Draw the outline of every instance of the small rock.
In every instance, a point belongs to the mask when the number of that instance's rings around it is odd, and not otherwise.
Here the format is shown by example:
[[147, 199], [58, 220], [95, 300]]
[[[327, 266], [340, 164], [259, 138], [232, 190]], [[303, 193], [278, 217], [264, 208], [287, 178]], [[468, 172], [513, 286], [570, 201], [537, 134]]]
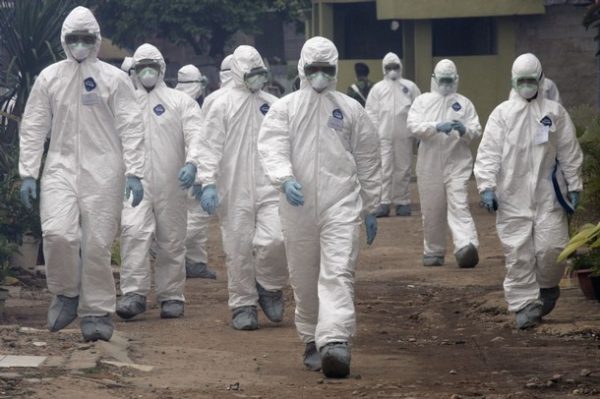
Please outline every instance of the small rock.
[[324, 383], [324, 379], [319, 379], [318, 381], [317, 379], [317, 384], [323, 384]]
[[452, 394], [454, 395], [451, 395], [450, 399], [460, 399], [464, 398], [462, 396], [457, 394]]
[[576, 389], [571, 392], [575, 395], [578, 395], [582, 394], [582, 390], [578, 389]]
[[573, 379], [567, 379], [566, 378], [565, 383], [570, 384], [574, 384], [577, 382]]
[[580, 371], [580, 375], [583, 377], [587, 377], [591, 375], [591, 371], [589, 369], [585, 369], [585, 368]]
[[557, 383], [561, 381], [562, 379], [562, 375], [560, 374], [555, 374], [555, 376], [554, 374], [550, 380], [551, 381], [555, 383]]
[[452, 375], [453, 375], [457, 374], [456, 370], [453, 370], [453, 369], [448, 372]]
[[240, 390], [240, 386], [239, 382], [235, 382], [237, 383], [231, 384], [227, 387], [227, 390], [238, 391]]
[[416, 338], [409, 338], [408, 341], [411, 342], [416, 342], [417, 341]]
[[34, 344], [33, 345], [37, 347], [43, 347], [47, 346], [47, 343], [45, 342], [40, 341], [36, 341], [32, 343]]
[[500, 336], [498, 336], [494, 338], [489, 342], [500, 342], [505, 340], [506, 339]]
[[525, 384], [525, 387], [529, 389], [534, 389], [539, 387], [539, 384], [534, 382], [529, 382]]
[[554, 381], [550, 380], [546, 382], [546, 387], [551, 387], [556, 384]]
[[353, 377], [356, 379], [362, 379], [362, 376], [359, 374], [358, 374]]

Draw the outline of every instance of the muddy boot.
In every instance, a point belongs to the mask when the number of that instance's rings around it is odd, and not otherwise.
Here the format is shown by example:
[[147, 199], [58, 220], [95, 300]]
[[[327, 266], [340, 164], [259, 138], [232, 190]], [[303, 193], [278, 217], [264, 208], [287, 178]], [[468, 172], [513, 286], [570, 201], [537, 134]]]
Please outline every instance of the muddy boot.
[[164, 319], [179, 318], [184, 315], [184, 302], [179, 300], [168, 300], [161, 302], [161, 308], [160, 317]]
[[107, 314], [104, 316], [86, 316], [81, 318], [80, 327], [82, 335], [85, 341], [92, 341], [94, 342], [99, 340], [108, 341], [111, 339], [113, 332], [113, 326], [111, 316]]
[[58, 295], [53, 298], [48, 310], [47, 318], [48, 320], [48, 330], [52, 332], [56, 332], [66, 327], [77, 318], [77, 313], [79, 296], [71, 298], [62, 295]]
[[315, 342], [310, 342], [305, 345], [304, 357], [303, 363], [306, 368], [312, 371], [320, 371], [322, 366], [321, 363], [321, 356], [317, 350]]
[[549, 314], [553, 310], [560, 295], [560, 290], [559, 286], [548, 288], [540, 288], [540, 295], [542, 302], [542, 316]]
[[426, 266], [442, 266], [444, 263], [444, 257], [442, 256], [438, 256], [424, 255], [423, 258], [423, 265]]
[[476, 266], [479, 262], [478, 251], [476, 247], [472, 244], [470, 244], [458, 250], [455, 254], [456, 262], [460, 268], [472, 268]]
[[396, 208], [395, 212], [397, 216], [405, 217], [410, 216], [411, 216], [411, 205], [409, 204], [405, 204], [407, 205], [397, 205]]
[[348, 376], [350, 372], [351, 353], [347, 342], [335, 342], [333, 343], [329, 343], [322, 347], [320, 351], [321, 356], [322, 370], [325, 376], [329, 378], [344, 378]]
[[258, 293], [259, 297], [258, 302], [265, 315], [270, 321], [275, 322], [281, 322], [283, 319], [284, 307], [284, 303], [283, 294], [281, 290], [277, 290], [271, 291], [267, 290], [261, 286], [257, 281], [256, 286]]
[[133, 318], [133, 317], [146, 311], [146, 297], [142, 295], [135, 293], [131, 292], [124, 295], [121, 299], [117, 305], [116, 310], [117, 315], [123, 319], [127, 320]]
[[376, 211], [375, 211], [374, 215], [378, 218], [384, 217], [388, 217], [390, 213], [390, 205], [388, 204], [380, 204]]
[[542, 312], [542, 306], [537, 303], [531, 303], [516, 313], [515, 321], [518, 329], [526, 329], [531, 328], [537, 326], [541, 322]]
[[232, 327], [237, 330], [254, 330], [258, 329], [258, 321], [257, 310], [256, 306], [242, 306], [232, 310]]
[[186, 278], [193, 278], [212, 279], [216, 279], [216, 273], [208, 268], [207, 264], [202, 262], [196, 263], [186, 262]]

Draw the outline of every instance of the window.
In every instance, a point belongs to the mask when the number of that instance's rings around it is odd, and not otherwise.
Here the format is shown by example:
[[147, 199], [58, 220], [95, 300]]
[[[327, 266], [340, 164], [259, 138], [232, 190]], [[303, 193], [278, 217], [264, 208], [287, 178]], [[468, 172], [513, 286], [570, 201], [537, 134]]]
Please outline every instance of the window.
[[432, 51], [434, 57], [455, 56], [492, 55], [497, 54], [497, 28], [495, 18], [487, 17], [481, 18], [437, 19], [432, 21]]
[[342, 3], [334, 4], [333, 12], [334, 22], [334, 41], [340, 54], [340, 59], [381, 59], [386, 53], [392, 51], [402, 58], [402, 30], [400, 25], [395, 24], [396, 30], [392, 30], [392, 21], [386, 20], [377, 20], [376, 11], [376, 2]]

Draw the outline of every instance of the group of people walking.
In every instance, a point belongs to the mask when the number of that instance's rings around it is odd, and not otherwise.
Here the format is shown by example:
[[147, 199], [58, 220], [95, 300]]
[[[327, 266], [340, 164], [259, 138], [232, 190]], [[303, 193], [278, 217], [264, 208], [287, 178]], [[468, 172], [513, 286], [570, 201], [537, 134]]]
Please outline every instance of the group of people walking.
[[[226, 260], [232, 327], [238, 330], [257, 330], [259, 307], [272, 323], [284, 320], [283, 289], [289, 281], [294, 293], [296, 328], [305, 346], [304, 365], [329, 377], [345, 377], [350, 373], [351, 339], [355, 332], [354, 279], [362, 224], [369, 246], [377, 235], [377, 216], [387, 216], [393, 204], [397, 215], [408, 217], [412, 212], [409, 187], [414, 139], [418, 141], [417, 175], [424, 229], [424, 266], [444, 265], [446, 226], [450, 227], [458, 266], [473, 267], [479, 262], [477, 234], [467, 201], [467, 184], [474, 167], [469, 144], [482, 135], [475, 106], [458, 92], [459, 74], [452, 60], [441, 60], [435, 67], [429, 92], [422, 95], [415, 84], [403, 78], [400, 58], [391, 52], [383, 58], [384, 79], [374, 86], [363, 105], [335, 89], [339, 57], [335, 44], [323, 37], [310, 38], [303, 46], [298, 65], [300, 89], [279, 99], [263, 91], [269, 73], [259, 52], [251, 46], [241, 45], [221, 63], [221, 88], [207, 97], [200, 109], [201, 73], [190, 64], [179, 71], [177, 89], [170, 89], [163, 80], [166, 68], [162, 54], [154, 45], [142, 44], [122, 67], [127, 73], [96, 59], [101, 40], [100, 29], [90, 9], [76, 7], [65, 20], [60, 36], [67, 58], [44, 69], [36, 79], [24, 113], [20, 131], [21, 196], [28, 207], [35, 198], [44, 145], [48, 136], [50, 143], [41, 180], [40, 206], [48, 287], [53, 296], [48, 313], [48, 329], [58, 332], [79, 317], [84, 340], [109, 340], [113, 334], [112, 313], [128, 320], [145, 311], [152, 280], [150, 254], [154, 252], [154, 285], [162, 319], [184, 316], [184, 286], [186, 277], [214, 278], [206, 257], [207, 226], [211, 215], [218, 214]], [[497, 226], [507, 260], [506, 297], [520, 329], [535, 325], [552, 309], [559, 295], [558, 284], [563, 268], [555, 259], [568, 238], [565, 212], [555, 197], [551, 173], [557, 168], [567, 182], [569, 203], [576, 208], [581, 187], [580, 169], [582, 157], [569, 116], [560, 104], [545, 97], [541, 89], [544, 81], [540, 62], [530, 53], [516, 59], [513, 69], [513, 95], [493, 112], [486, 127], [475, 164], [475, 174], [483, 205], [498, 213]], [[110, 264], [112, 244], [120, 229], [122, 295], [118, 303]]]

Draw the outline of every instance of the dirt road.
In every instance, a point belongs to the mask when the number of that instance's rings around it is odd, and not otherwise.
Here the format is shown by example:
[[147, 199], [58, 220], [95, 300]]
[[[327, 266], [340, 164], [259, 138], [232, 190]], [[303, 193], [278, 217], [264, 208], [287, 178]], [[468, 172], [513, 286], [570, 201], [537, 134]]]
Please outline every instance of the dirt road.
[[[217, 282], [196, 280], [188, 281], [186, 289], [186, 317], [179, 320], [160, 320], [155, 303], [141, 318], [129, 322], [115, 320], [118, 336], [125, 337], [121, 354], [136, 364], [154, 366], [151, 372], [96, 362], [107, 356], [104, 348], [80, 343], [78, 329], [56, 334], [19, 327], [43, 328], [48, 295], [21, 290], [21, 299], [11, 299], [4, 326], [0, 331], [0, 354], [51, 355], [51, 363], [36, 369], [0, 369], [0, 397], [81, 399], [128, 398], [355, 398], [553, 398], [600, 397], [600, 303], [584, 300], [578, 289], [565, 290], [556, 310], [535, 330], [520, 332], [514, 330], [512, 317], [506, 314], [501, 288], [504, 267], [492, 217], [477, 207], [477, 195], [473, 192], [471, 198], [481, 243], [481, 264], [473, 270], [458, 270], [450, 251], [444, 268], [426, 268], [421, 265], [422, 233], [419, 211], [411, 217], [380, 219], [379, 235], [373, 248], [362, 248], [357, 275], [356, 294], [358, 333], [354, 342], [351, 377], [344, 380], [327, 380], [321, 374], [303, 370], [301, 363], [303, 348], [293, 326], [293, 303], [291, 292], [287, 290], [286, 321], [275, 326], [261, 316], [261, 329], [251, 332], [239, 332], [230, 328], [224, 265], [215, 224], [210, 244], [211, 263], [220, 274]], [[81, 355], [95, 361], [90, 367], [76, 367]]]

